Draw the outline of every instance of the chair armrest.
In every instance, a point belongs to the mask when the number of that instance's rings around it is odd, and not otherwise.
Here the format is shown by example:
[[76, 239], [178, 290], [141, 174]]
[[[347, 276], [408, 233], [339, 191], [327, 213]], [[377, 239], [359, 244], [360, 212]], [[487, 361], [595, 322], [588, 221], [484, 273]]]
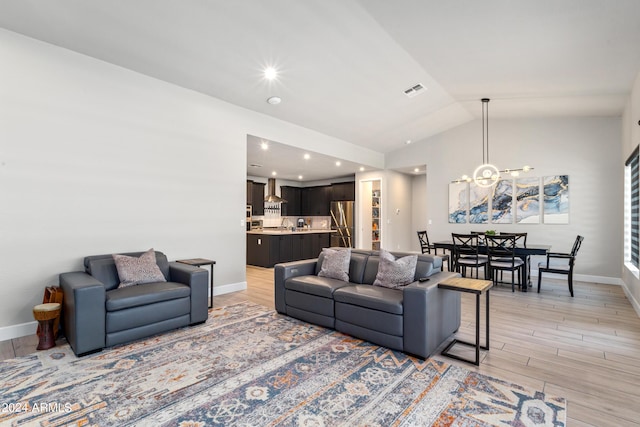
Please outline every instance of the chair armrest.
[[438, 288], [438, 284], [446, 279], [454, 277], [460, 277], [460, 273], [452, 272], [441, 272], [430, 276], [427, 282], [415, 282], [403, 288], [403, 318], [404, 330], [403, 342], [405, 352], [428, 358], [443, 341], [460, 327], [461, 319], [461, 297], [459, 292], [453, 292]]
[[184, 284], [191, 288], [191, 292], [190, 297], [191, 301], [191, 305], [190, 316], [191, 314], [190, 324], [200, 323], [206, 321], [208, 317], [208, 286], [209, 272], [205, 269], [189, 265], [176, 262], [169, 262], [169, 272], [170, 280], [176, 282]]
[[567, 253], [558, 253], [551, 252], [547, 253], [547, 255], [548, 258], [572, 258], [572, 255]]
[[70, 272], [59, 274], [60, 284], [64, 294], [63, 303], [63, 326], [65, 335], [75, 354], [80, 355], [99, 350], [105, 347], [106, 343], [106, 293], [104, 284], [85, 272]]
[[285, 263], [279, 263], [274, 266], [274, 290], [275, 308], [280, 313], [286, 314], [285, 291], [284, 285], [286, 280], [292, 277], [295, 277], [309, 275], [315, 275], [317, 259], [312, 259], [310, 260], [304, 260]]

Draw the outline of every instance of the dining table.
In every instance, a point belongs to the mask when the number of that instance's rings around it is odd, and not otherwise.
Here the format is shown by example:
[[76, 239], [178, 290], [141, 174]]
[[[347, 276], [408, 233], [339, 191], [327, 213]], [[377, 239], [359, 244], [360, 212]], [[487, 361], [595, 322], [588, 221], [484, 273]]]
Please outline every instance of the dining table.
[[[530, 273], [530, 266], [526, 259], [533, 255], [545, 255], [551, 250], [551, 245], [539, 244], [528, 244], [525, 246], [516, 246], [515, 251], [515, 255], [524, 261], [525, 264], [527, 281], [528, 286], [522, 286], [522, 291], [527, 293], [527, 288], [531, 286]], [[439, 250], [437, 249], [448, 250], [453, 254], [454, 244], [452, 240], [447, 241], [439, 241], [432, 243], [434, 250], [436, 256]], [[448, 265], [449, 271], [453, 270], [454, 257], [450, 255]], [[486, 253], [486, 245], [479, 245], [479, 253]]]

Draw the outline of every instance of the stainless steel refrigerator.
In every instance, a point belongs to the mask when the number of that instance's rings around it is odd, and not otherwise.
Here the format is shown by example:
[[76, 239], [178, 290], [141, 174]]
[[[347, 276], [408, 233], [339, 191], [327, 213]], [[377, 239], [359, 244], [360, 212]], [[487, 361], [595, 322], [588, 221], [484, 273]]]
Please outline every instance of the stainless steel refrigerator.
[[355, 211], [354, 208], [354, 201], [335, 201], [331, 203], [331, 226], [332, 230], [331, 237], [331, 247], [355, 247], [354, 220]]

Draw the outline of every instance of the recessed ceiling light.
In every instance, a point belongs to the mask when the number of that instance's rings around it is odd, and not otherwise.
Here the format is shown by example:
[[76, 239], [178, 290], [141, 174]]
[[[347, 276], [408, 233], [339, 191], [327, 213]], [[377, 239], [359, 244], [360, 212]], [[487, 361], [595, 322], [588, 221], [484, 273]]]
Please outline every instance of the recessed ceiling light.
[[306, 153], [305, 152], [304, 156], [303, 156], [305, 160], [309, 160], [310, 158], [310, 154]]
[[341, 166], [341, 162], [340, 161], [336, 161], [335, 165], [336, 163], [336, 166]]
[[276, 170], [275, 172], [274, 170], [272, 173], [272, 176], [276, 176], [277, 174]]
[[281, 98], [277, 96], [273, 96], [267, 99], [267, 103], [271, 104], [272, 105], [277, 105], [281, 103]]
[[268, 150], [269, 146], [267, 142], [266, 141], [262, 141], [260, 145], [262, 150]]
[[300, 174], [298, 177], [299, 180], [302, 180], [303, 178], [302, 174], [301, 176]]
[[268, 80], [274, 80], [277, 76], [277, 71], [275, 68], [271, 67], [267, 67], [264, 71], [264, 77]]
[[415, 168], [414, 171], [415, 173], [416, 171], [416, 173], [420, 171], [420, 169], [419, 168]]
[[413, 142], [409, 139], [405, 141], [405, 145], [406, 143], [407, 145], [412, 143]]
[[360, 167], [359, 169], [361, 172], [365, 170], [365, 168], [364, 167]]

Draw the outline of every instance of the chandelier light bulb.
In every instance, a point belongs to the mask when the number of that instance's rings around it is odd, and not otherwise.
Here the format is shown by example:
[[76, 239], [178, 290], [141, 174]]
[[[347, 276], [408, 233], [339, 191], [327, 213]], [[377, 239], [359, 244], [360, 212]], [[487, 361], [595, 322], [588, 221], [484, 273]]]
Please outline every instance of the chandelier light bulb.
[[525, 172], [529, 172], [531, 169], [531, 167], [527, 165], [526, 164], [523, 168], [524, 173]]

